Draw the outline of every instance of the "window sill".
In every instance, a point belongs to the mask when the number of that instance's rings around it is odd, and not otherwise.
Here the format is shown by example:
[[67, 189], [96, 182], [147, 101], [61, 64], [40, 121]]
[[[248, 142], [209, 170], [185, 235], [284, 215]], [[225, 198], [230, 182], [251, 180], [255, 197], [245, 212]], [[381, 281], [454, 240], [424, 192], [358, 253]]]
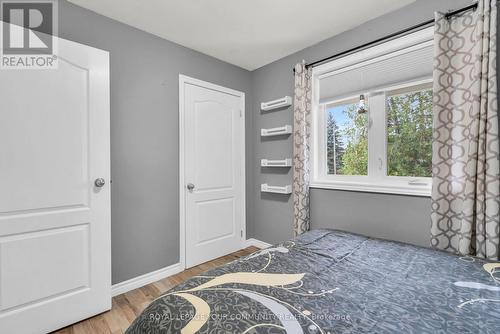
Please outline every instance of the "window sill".
[[362, 192], [378, 193], [400, 195], [405, 195], [423, 197], [431, 197], [431, 186], [427, 185], [423, 186], [421, 185], [389, 184], [385, 183], [381, 184], [372, 183], [354, 182], [324, 181], [319, 181], [318, 180], [310, 182], [310, 188], [351, 191]]

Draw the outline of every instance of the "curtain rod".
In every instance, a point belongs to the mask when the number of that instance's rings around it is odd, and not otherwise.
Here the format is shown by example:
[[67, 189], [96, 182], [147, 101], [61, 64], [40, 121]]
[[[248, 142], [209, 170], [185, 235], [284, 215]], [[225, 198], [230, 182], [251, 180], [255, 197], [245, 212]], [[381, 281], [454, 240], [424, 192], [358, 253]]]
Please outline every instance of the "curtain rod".
[[[422, 29], [435, 23], [435, 19], [433, 19], [418, 24], [383, 37], [375, 40], [353, 48], [325, 58], [313, 62], [305, 65], [306, 68], [313, 67], [320, 65], [324, 63], [332, 60], [346, 55], [369, 47], [375, 45], [379, 44], [382, 42], [387, 41], [399, 36], [404, 35], [416, 30]], [[456, 15], [469, 10], [475, 10], [479, 4], [477, 3], [455, 10], [449, 12], [445, 14], [445, 18], [449, 18]], [[293, 72], [295, 72], [295, 68], [293, 68]]]

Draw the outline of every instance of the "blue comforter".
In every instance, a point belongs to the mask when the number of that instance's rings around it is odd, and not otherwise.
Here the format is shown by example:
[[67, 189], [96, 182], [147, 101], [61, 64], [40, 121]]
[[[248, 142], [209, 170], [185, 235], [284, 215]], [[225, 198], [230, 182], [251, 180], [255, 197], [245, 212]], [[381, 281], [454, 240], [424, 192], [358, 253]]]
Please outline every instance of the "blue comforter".
[[401, 243], [385, 241], [333, 230], [314, 230], [298, 238], [255, 253], [191, 279], [155, 300], [135, 321], [128, 330], [128, 334], [149, 333], [302, 333], [500, 333], [500, 265], [471, 257], [459, 257], [446, 253]]

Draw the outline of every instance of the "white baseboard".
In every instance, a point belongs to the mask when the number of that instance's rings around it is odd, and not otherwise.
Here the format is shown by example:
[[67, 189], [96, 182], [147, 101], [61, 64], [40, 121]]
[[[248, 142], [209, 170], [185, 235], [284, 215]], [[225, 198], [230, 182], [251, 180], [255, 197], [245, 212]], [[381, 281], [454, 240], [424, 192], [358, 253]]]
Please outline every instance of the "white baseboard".
[[272, 246], [271, 244], [265, 242], [252, 238], [248, 239], [247, 239], [245, 243], [245, 247], [255, 246], [256, 247], [263, 249]]
[[182, 271], [182, 267], [180, 263], [176, 263], [167, 267], [133, 278], [129, 280], [112, 285], [111, 294], [113, 297], [127, 292], [144, 286], [151, 283], [158, 281], [165, 278], [176, 274]]
[[[167, 267], [133, 278], [129, 280], [112, 285], [111, 294], [113, 297], [144, 286], [146, 285], [176, 274], [182, 271], [182, 267], [180, 263], [176, 263]], [[272, 245], [265, 242], [253, 238], [247, 239], [244, 243], [244, 247], [254, 246], [262, 249], [270, 247]]]

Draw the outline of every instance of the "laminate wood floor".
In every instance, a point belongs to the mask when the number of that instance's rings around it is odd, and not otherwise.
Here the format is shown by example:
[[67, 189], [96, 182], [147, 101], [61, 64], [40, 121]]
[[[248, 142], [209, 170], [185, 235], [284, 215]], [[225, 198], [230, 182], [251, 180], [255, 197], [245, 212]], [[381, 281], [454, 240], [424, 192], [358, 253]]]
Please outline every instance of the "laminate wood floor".
[[109, 311], [67, 327], [52, 333], [55, 334], [119, 334], [124, 332], [138, 315], [149, 305], [151, 301], [172, 288], [194, 276], [198, 275], [208, 270], [228, 263], [240, 257], [245, 256], [259, 250], [259, 248], [254, 247], [250, 247], [225, 256], [202, 264], [184, 271], [175, 275], [117, 296], [112, 299], [112, 309]]

